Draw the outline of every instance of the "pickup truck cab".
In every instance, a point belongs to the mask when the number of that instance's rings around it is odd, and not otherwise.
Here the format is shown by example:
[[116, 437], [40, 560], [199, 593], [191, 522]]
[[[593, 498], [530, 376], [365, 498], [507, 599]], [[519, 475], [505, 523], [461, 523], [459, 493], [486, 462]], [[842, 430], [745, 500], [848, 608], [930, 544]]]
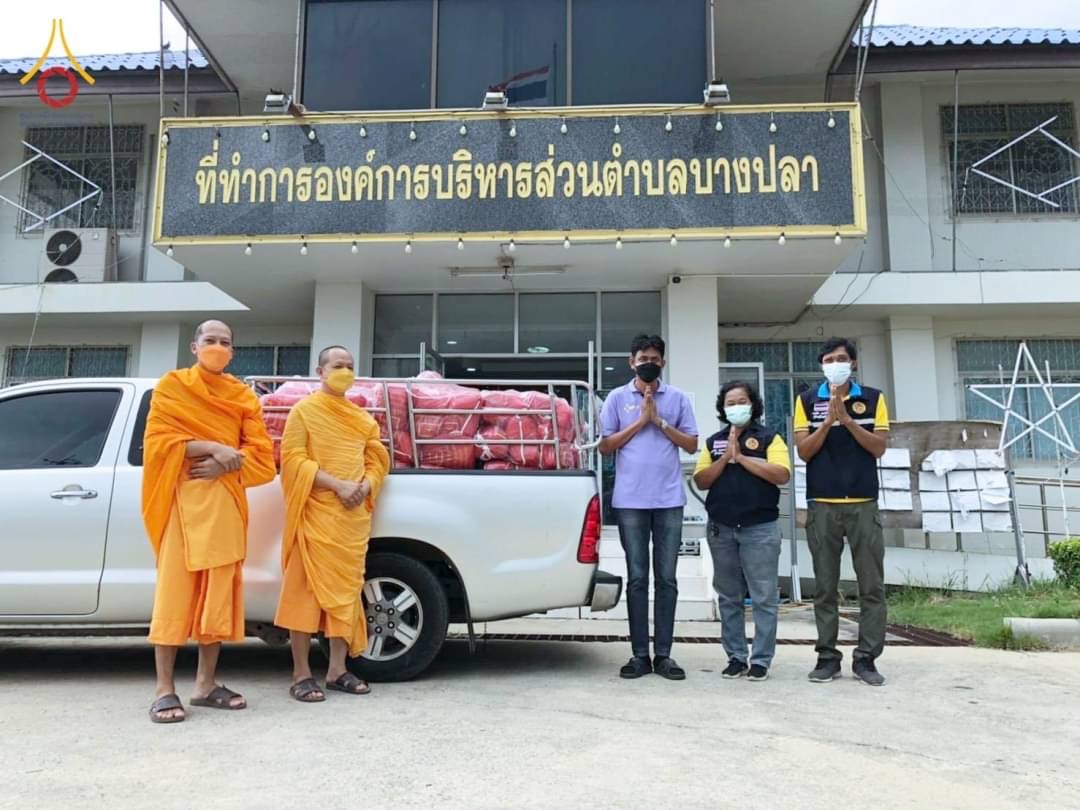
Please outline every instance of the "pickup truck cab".
[[[372, 680], [403, 680], [417, 676], [434, 660], [445, 639], [449, 622], [489, 621], [578, 605], [606, 611], [618, 603], [623, 580], [597, 570], [601, 517], [594, 458], [590, 469], [536, 470], [449, 470], [395, 469], [386, 481], [375, 512], [363, 594], [371, 641], [364, 655], [350, 663], [360, 676]], [[0, 389], [0, 633], [140, 632], [149, 627], [155, 580], [155, 562], [141, 519], [142, 441], [154, 379], [105, 378], [53, 380]], [[279, 481], [248, 491], [251, 514], [245, 572], [245, 609], [248, 632], [272, 643], [285, 641], [284, 632], [272, 625], [280, 586], [280, 546], [285, 510]]]

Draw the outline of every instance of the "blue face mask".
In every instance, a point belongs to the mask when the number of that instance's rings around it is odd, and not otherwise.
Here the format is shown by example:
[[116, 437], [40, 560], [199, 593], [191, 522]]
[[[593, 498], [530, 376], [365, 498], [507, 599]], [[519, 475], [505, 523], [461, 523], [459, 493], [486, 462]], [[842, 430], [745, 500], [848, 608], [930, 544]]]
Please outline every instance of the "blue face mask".
[[725, 406], [725, 419], [727, 423], [735, 427], [743, 427], [750, 422], [752, 411], [752, 405], [746, 404]]

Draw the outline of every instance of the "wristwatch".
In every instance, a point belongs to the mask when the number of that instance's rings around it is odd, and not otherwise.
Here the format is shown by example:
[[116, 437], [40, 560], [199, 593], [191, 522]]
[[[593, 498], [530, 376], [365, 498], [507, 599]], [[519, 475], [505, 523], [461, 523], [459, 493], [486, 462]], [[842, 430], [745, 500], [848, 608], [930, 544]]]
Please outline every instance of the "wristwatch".
[[660, 423], [660, 429], [665, 432], [670, 426], [668, 422], [665, 419], [661, 418]]

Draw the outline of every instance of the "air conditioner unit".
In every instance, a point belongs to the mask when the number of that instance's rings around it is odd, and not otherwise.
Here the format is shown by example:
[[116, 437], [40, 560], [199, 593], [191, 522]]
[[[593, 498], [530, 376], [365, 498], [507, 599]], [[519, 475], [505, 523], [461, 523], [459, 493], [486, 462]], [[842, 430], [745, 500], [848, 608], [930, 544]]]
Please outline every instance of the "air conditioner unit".
[[62, 228], [44, 230], [37, 280], [44, 283], [71, 282], [97, 282], [114, 281], [116, 277], [116, 266], [110, 229], [105, 228]]

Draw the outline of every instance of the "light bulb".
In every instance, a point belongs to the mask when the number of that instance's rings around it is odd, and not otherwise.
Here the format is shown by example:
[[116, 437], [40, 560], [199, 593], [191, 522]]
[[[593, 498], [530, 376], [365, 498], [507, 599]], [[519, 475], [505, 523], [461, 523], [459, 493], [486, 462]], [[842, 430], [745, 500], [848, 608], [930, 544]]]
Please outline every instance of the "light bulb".
[[516, 251], [516, 245], [514, 240], [510, 239], [507, 250], [512, 253]]
[[457, 248], [459, 251], [464, 250], [465, 245], [464, 244], [463, 239], [459, 238], [458, 242], [457, 243]]
[[842, 238], [839, 232], [837, 232], [833, 240], [835, 245], [840, 246], [842, 243]]
[[571, 242], [568, 236], [564, 238], [563, 244], [563, 248], [567, 250], [569, 250], [571, 246]]
[[509, 132], [510, 137], [516, 137], [517, 133], [516, 126], [516, 124], [512, 124], [510, 129]]
[[718, 114], [715, 125], [715, 132], [723, 132], [723, 122]]
[[166, 255], [171, 258], [174, 254], [174, 251], [172, 246], [171, 245], [167, 248], [166, 253]]
[[723, 243], [723, 247], [726, 248], [730, 248], [732, 244], [732, 239], [731, 241], [730, 237], [725, 237], [725, 239]]
[[169, 136], [168, 132], [165, 132], [162, 136], [162, 144], [166, 146], [168, 145], [169, 141]]
[[671, 237], [670, 241], [670, 245], [673, 247], [677, 247], [678, 243], [677, 237], [674, 233]]
[[782, 246], [786, 244], [786, 240], [785, 236], [782, 232], [778, 239], [778, 243], [781, 247]]
[[306, 243], [303, 243], [299, 251], [301, 256], [305, 256], [308, 255], [308, 247]]
[[251, 256], [253, 253], [253, 249], [251, 245], [252, 244], [247, 244], [244, 250], [244, 255], [247, 256]]
[[268, 129], [264, 129], [264, 130], [261, 136], [263, 142], [270, 142], [270, 134]]
[[311, 142], [316, 140], [316, 134], [314, 129], [313, 128], [309, 130], [308, 134], [308, 138]]
[[618, 237], [615, 243], [615, 247], [617, 250], [621, 250], [623, 245], [622, 246], [622, 242], [621, 237]]
[[621, 128], [619, 124], [617, 118], [616, 120], [613, 129], [613, 133], [617, 135], [621, 133]]
[[417, 138], [417, 134], [414, 127], [411, 127], [410, 130], [409, 135], [409, 139], [414, 142]]
[[666, 132], [672, 132], [673, 126], [670, 116], [668, 116], [665, 124], [664, 128]]
[[367, 136], [367, 131], [365, 126], [361, 125], [359, 132], [361, 138], [366, 138]]
[[467, 134], [467, 129], [466, 124], [462, 123], [459, 129], [459, 134], [463, 136]]
[[568, 128], [566, 123], [565, 120], [561, 123], [560, 130], [560, 132], [565, 135], [568, 131]]
[[776, 133], [778, 128], [775, 122], [776, 121], [771, 121], [769, 127], [769, 132], [772, 133]]
[[359, 253], [359, 249], [357, 243], [354, 241], [351, 246], [351, 252], [354, 256], [355, 255]]
[[827, 125], [830, 129], [835, 128], [836, 124], [835, 118], [831, 112], [827, 121]]
[[404, 250], [406, 254], [411, 254], [412, 250], [412, 247], [411, 240], [408, 240], [405, 245]]

